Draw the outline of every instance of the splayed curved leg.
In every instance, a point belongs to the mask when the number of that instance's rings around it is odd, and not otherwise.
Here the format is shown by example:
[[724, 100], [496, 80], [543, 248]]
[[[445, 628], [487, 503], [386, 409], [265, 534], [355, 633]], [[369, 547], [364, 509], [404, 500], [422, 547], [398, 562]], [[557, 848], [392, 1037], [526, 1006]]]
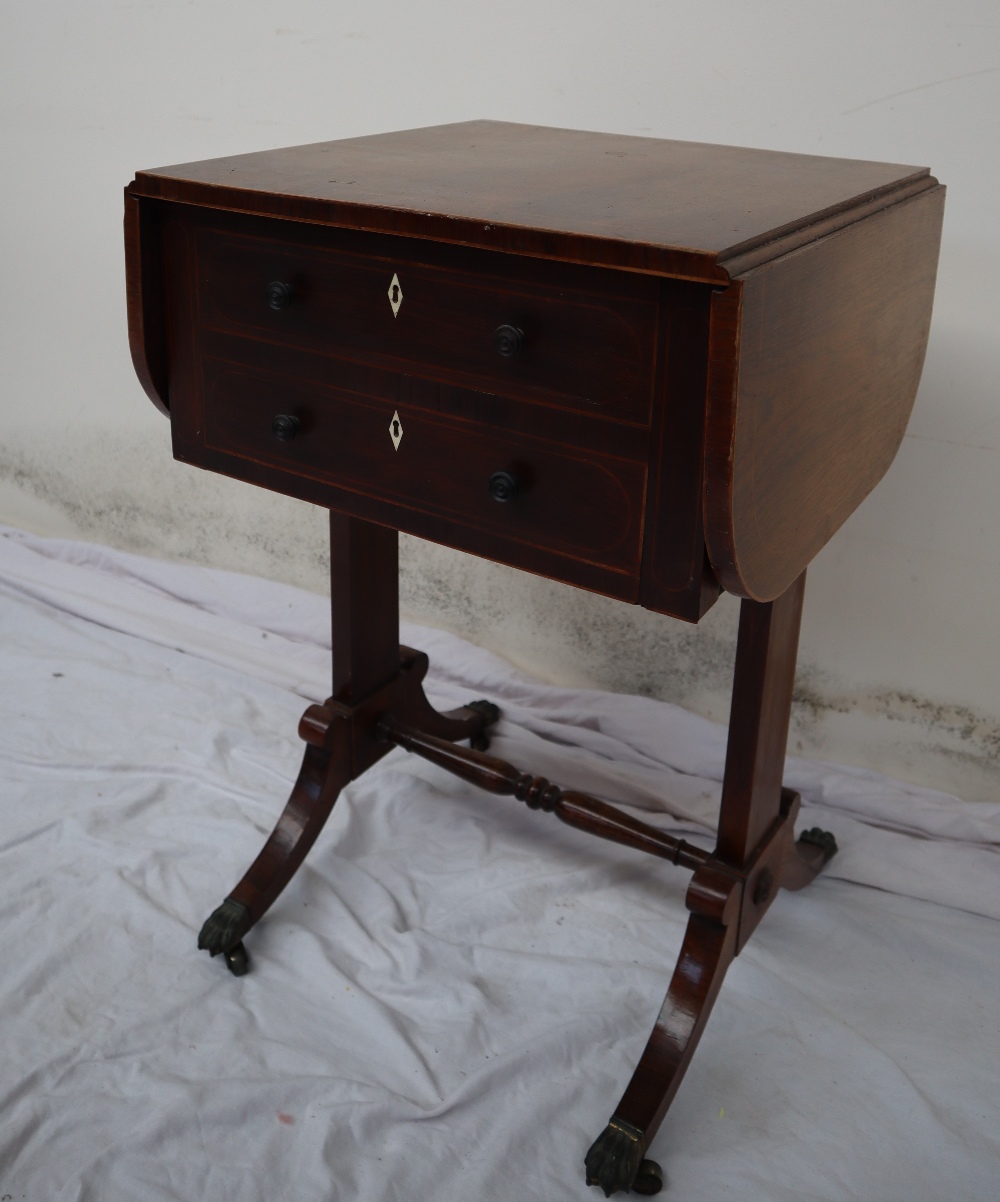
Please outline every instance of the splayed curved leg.
[[249, 966], [242, 940], [287, 885], [325, 824], [341, 789], [392, 749], [378, 731], [378, 719], [388, 711], [428, 733], [449, 740], [469, 739], [484, 746], [487, 730], [500, 716], [496, 707], [481, 700], [442, 715], [430, 705], [421, 687], [429, 662], [426, 654], [398, 645], [397, 531], [331, 512], [331, 638], [333, 655], [332, 696], [323, 706], [310, 706], [298, 729], [307, 746], [300, 773], [282, 815], [260, 854], [234, 890], [205, 922], [197, 944], [213, 956], [221, 954], [234, 975], [242, 975]]
[[608, 1126], [586, 1154], [587, 1182], [601, 1186], [606, 1195], [634, 1188], [646, 1150], [675, 1095], [703, 1031], [729, 964], [762, 918], [777, 891], [775, 884], [796, 881], [811, 865], [811, 858], [798, 855], [785, 873], [798, 797], [781, 789], [804, 586], [804, 575], [774, 602], [742, 601], [727, 752], [717, 845], [711, 862], [696, 870], [686, 897], [691, 916], [668, 992], [638, 1066]]
[[392, 746], [378, 734], [374, 719], [386, 711], [405, 713], [424, 730], [439, 731], [444, 738], [482, 740], [500, 712], [488, 702], [477, 702], [443, 715], [432, 709], [420, 686], [427, 669], [427, 656], [401, 647], [399, 675], [357, 707], [344, 706], [332, 700], [325, 705], [308, 707], [300, 723], [300, 734], [308, 744], [298, 778], [284, 810], [266, 844], [238, 885], [202, 926], [197, 945], [214, 956], [222, 954], [233, 975], [243, 975], [248, 969], [248, 957], [241, 941], [288, 884], [321, 831], [342, 788], [389, 751]]
[[697, 870], [689, 888], [687, 902], [691, 913], [680, 954], [663, 1004], [635, 1072], [608, 1125], [588, 1151], [585, 1162], [587, 1184], [600, 1186], [608, 1197], [620, 1189], [653, 1194], [663, 1187], [662, 1173], [655, 1162], [645, 1160], [645, 1153], [679, 1086], [699, 1040], [727, 970], [735, 955], [741, 881], [712, 866]]
[[322, 829], [341, 790], [351, 780], [351, 759], [348, 722], [341, 719], [330, 724], [323, 746], [307, 745], [299, 774], [288, 801], [274, 829], [257, 858], [234, 890], [204, 924], [199, 935], [198, 947], [214, 955], [223, 954], [233, 975], [244, 975], [249, 965], [241, 940], [273, 903], [292, 877]]
[[454, 742], [469, 739], [473, 748], [484, 752], [489, 746], [488, 729], [500, 719], [500, 709], [488, 700], [474, 700], [459, 708], [442, 713], [434, 709], [426, 697], [421, 686], [429, 666], [428, 656], [423, 652], [400, 646], [400, 668], [410, 677], [405, 710], [396, 716], [429, 735]]
[[729, 965], [761, 921], [780, 887], [795, 891], [809, 884], [837, 850], [833, 836], [815, 827], [794, 840], [794, 826], [799, 807], [799, 795], [783, 789], [778, 816], [751, 863], [738, 871], [714, 858], [696, 871], [688, 891], [687, 904], [692, 913], [668, 992], [638, 1066], [607, 1128], [589, 1150], [586, 1159], [587, 1182], [603, 1187], [607, 1196], [619, 1190], [656, 1194], [662, 1186], [662, 1176], [656, 1163], [644, 1159], [646, 1150], [675, 1095], [700, 1038]]

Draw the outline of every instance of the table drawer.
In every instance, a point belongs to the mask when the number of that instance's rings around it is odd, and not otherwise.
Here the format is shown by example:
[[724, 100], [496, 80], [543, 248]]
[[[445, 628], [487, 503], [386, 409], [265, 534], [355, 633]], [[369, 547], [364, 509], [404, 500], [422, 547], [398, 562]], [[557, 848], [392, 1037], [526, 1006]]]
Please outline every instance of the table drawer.
[[[623, 573], [638, 573], [646, 474], [645, 464], [565, 448], [517, 435], [501, 435], [474, 422], [437, 419], [431, 415], [314, 383], [205, 357], [202, 362], [204, 393], [204, 446], [210, 451], [219, 451], [287, 472], [290, 479], [305, 477], [394, 505], [398, 528], [422, 532], [407, 520], [407, 512], [434, 515], [470, 529], [465, 549], [477, 551], [476, 532], [544, 549]], [[506, 473], [518, 483], [514, 499], [500, 502], [491, 495], [490, 482], [495, 473]], [[293, 419], [298, 426], [289, 442], [280, 440], [272, 430], [277, 415]], [[398, 416], [399, 428], [389, 428]]]
[[[499, 394], [649, 426], [652, 405], [658, 285], [649, 278], [625, 273], [544, 264], [544, 281], [531, 278], [540, 268], [531, 261], [398, 238], [353, 235], [349, 250], [305, 241], [300, 227], [295, 238], [243, 234], [210, 227], [199, 229], [196, 238], [199, 323], [205, 328], [229, 332]], [[521, 332], [500, 340], [506, 355], [497, 348], [500, 328]]]

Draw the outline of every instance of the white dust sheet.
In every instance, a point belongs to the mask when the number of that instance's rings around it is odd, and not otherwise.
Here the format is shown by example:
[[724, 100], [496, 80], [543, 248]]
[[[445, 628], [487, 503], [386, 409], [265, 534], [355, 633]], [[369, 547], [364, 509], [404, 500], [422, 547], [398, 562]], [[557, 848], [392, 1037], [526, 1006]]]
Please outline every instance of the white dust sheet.
[[[681, 943], [687, 873], [484, 793], [397, 749], [345, 792], [300, 872], [248, 940], [252, 971], [240, 980], [195, 947], [198, 927], [240, 878], [279, 814], [299, 765], [298, 716], [329, 690], [327, 601], [276, 583], [0, 530], [0, 790], [0, 1197], [8, 1202], [499, 1202], [603, 1198], [582, 1183], [583, 1154], [613, 1110], [650, 1031]], [[972, 804], [846, 767], [790, 760], [785, 781], [805, 796], [801, 824], [832, 829], [843, 850], [805, 893], [781, 895], [729, 975], [685, 1082], [651, 1148], [677, 1201], [993, 1202], [1000, 1197], [1000, 805]], [[519, 766], [624, 805], [666, 829], [709, 843], [723, 765], [725, 729], [673, 706], [641, 698], [547, 687], [480, 649], [434, 630], [404, 626], [403, 641], [430, 652], [429, 694], [442, 708], [487, 696], [504, 708], [494, 750]]]

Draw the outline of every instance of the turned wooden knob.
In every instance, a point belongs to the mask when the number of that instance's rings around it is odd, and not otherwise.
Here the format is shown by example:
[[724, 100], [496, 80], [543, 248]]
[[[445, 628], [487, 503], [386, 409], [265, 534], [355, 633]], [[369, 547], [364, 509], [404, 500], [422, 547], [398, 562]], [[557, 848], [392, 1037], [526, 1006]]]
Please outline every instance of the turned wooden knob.
[[294, 416], [286, 414], [277, 414], [273, 419], [271, 429], [276, 438], [285, 442], [292, 441], [300, 429], [300, 420]]
[[524, 341], [524, 333], [520, 328], [507, 324], [498, 327], [494, 332], [494, 344], [497, 351], [501, 356], [508, 358], [515, 356], [523, 349]]
[[280, 281], [272, 281], [267, 285], [266, 294], [267, 302], [270, 308], [277, 311], [286, 308], [292, 299], [292, 292], [289, 285]]
[[498, 471], [491, 476], [489, 482], [489, 491], [492, 498], [497, 501], [503, 503], [513, 501], [519, 493], [520, 483], [512, 473], [505, 471]]

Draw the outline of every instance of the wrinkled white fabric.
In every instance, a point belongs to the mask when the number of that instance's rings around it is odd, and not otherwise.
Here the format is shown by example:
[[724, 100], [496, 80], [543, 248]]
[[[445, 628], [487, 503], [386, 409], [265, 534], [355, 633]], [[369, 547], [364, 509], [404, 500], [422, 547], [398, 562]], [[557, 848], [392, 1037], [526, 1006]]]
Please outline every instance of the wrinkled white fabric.
[[[0, 1023], [0, 1197], [58, 1202], [247, 1202], [567, 1200], [602, 1196], [582, 1184], [582, 1154], [609, 1117], [647, 1037], [681, 943], [687, 874], [476, 790], [398, 750], [347, 789], [301, 871], [248, 940], [253, 971], [239, 981], [194, 947], [198, 926], [241, 876], [280, 811], [302, 754], [295, 732], [304, 701], [323, 698], [329, 676], [328, 601], [273, 582], [4, 530], [0, 536]], [[842, 850], [807, 892], [781, 896], [730, 973], [686, 1080], [650, 1152], [666, 1168], [669, 1198], [908, 1202], [994, 1199], [1000, 1191], [1000, 988], [1000, 805], [972, 804], [855, 769], [790, 759], [785, 781], [804, 795], [801, 824], [834, 830]], [[725, 729], [652, 699], [547, 687], [450, 634], [404, 625], [402, 640], [431, 654], [428, 693], [443, 709], [485, 695], [504, 709], [493, 748], [517, 765], [630, 807], [646, 819], [709, 845], [722, 775]]]

